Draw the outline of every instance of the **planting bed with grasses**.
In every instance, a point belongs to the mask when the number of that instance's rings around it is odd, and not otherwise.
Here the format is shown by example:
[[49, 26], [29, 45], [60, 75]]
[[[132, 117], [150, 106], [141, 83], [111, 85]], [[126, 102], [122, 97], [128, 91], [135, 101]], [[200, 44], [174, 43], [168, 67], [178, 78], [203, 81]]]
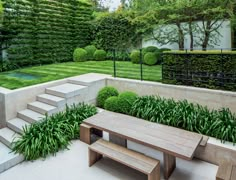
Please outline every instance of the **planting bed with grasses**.
[[59, 150], [68, 148], [71, 140], [79, 137], [80, 127], [81, 122], [87, 118], [96, 114], [98, 110], [93, 106], [80, 103], [81, 104], [70, 106], [72, 107], [66, 107], [66, 110], [64, 112], [60, 112], [51, 116], [48, 116], [40, 121], [29, 126], [24, 128], [23, 135], [13, 143], [13, 152], [23, 154], [26, 160], [33, 160], [37, 159], [41, 157], [45, 158], [47, 155], [51, 154], [55, 155]]

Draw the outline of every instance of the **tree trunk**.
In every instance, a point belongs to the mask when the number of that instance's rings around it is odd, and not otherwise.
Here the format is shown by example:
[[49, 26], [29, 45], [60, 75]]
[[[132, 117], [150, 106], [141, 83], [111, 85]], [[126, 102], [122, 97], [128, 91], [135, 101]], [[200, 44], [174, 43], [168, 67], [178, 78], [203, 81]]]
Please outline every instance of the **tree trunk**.
[[190, 40], [190, 50], [193, 51], [194, 41], [192, 27], [192, 23], [190, 20], [189, 24], [189, 28]]
[[183, 31], [181, 27], [181, 24], [180, 23], [176, 23], [176, 24], [178, 28], [178, 33], [179, 41], [178, 42], [179, 46], [179, 50], [184, 50], [184, 35]]
[[206, 29], [205, 30], [204, 35], [204, 39], [202, 43], [202, 50], [205, 51], [207, 50], [208, 43], [210, 38], [210, 29], [211, 21], [207, 21]]

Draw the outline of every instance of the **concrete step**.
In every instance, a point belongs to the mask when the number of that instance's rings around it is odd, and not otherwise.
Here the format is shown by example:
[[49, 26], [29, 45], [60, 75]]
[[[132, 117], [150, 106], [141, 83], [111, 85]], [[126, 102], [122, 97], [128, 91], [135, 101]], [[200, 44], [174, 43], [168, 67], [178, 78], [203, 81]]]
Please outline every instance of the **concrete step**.
[[28, 109], [18, 112], [17, 117], [26, 121], [29, 123], [33, 123], [41, 120], [46, 117], [44, 116], [46, 115], [43, 115], [34, 111], [30, 110], [31, 109]]
[[87, 89], [87, 86], [78, 85], [69, 83], [67, 83], [57, 86], [49, 88], [46, 88], [46, 93], [51, 95], [58, 96], [64, 98], [69, 98], [80, 95], [83, 91]]
[[0, 173], [16, 165], [24, 160], [24, 157], [23, 156], [18, 154], [12, 153], [10, 148], [7, 147], [7, 146], [0, 142]]
[[89, 73], [87, 74], [82, 75], [75, 77], [69, 78], [68, 82], [74, 84], [82, 85], [87, 86], [89, 86], [98, 81], [100, 81], [104, 80], [109, 77], [111, 77], [111, 75], [100, 74], [94, 73]]
[[18, 118], [17, 118], [7, 121], [7, 127], [8, 127], [12, 130], [20, 134], [24, 133], [23, 132], [23, 127], [29, 126], [31, 124], [27, 122], [22, 119]]
[[56, 112], [57, 110], [58, 109], [54, 106], [52, 106], [48, 104], [37, 101], [30, 103], [27, 105], [28, 109], [29, 109], [44, 115], [47, 113], [49, 115], [50, 115]]
[[60, 107], [64, 106], [66, 104], [66, 100], [63, 98], [56, 96], [55, 96], [48, 94], [42, 94], [37, 96], [37, 101], [39, 101], [53, 106]]
[[13, 131], [7, 127], [5, 128], [0, 129], [0, 141], [8, 147], [11, 148], [11, 143], [16, 140], [20, 137], [20, 135]]

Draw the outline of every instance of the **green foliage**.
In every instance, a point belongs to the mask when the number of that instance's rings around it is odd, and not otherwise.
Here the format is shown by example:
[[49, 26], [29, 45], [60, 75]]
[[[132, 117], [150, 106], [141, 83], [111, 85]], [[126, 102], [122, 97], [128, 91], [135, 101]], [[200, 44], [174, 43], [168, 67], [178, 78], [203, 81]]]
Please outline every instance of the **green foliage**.
[[134, 51], [132, 51], [130, 55], [130, 60], [131, 58], [132, 63], [139, 64], [140, 62], [140, 52], [136, 50]]
[[228, 109], [214, 110], [210, 111], [207, 107], [204, 107], [200, 105], [195, 105], [185, 100], [183, 101], [177, 101], [177, 102], [172, 99], [165, 99], [160, 97], [150, 96], [146, 96], [142, 97], [139, 97], [134, 103], [131, 109], [131, 115], [153, 122], [155, 122], [184, 129], [217, 138], [223, 141], [223, 142], [228, 141], [236, 143], [236, 116]]
[[6, 43], [11, 46], [7, 50], [9, 60], [21, 67], [28, 66], [46, 64], [61, 62], [71, 61], [73, 52], [76, 47], [83, 47], [90, 43], [91, 39], [91, 25], [90, 21], [92, 20], [92, 6], [85, 2], [72, 0], [60, 1], [29, 1], [31, 0], [18, 1], [4, 0], [3, 6], [4, 6], [3, 28], [7, 31], [3, 35], [3, 39], [7, 38], [11, 35], [12, 38]]
[[149, 52], [145, 54], [144, 59], [144, 63], [148, 65], [155, 65], [157, 62], [157, 58], [156, 54], [152, 52]]
[[144, 55], [149, 52], [150, 52], [154, 53], [159, 51], [159, 49], [157, 47], [153, 46], [149, 46], [145, 48], [143, 48], [143, 53]]
[[163, 82], [168, 83], [188, 85], [207, 88], [220, 89], [231, 90], [236, 91], [236, 80], [232, 77], [236, 72], [236, 53], [233, 51], [226, 51], [221, 54], [219, 51], [195, 51], [186, 53], [185, 51], [173, 51], [169, 52], [165, 52], [163, 55]]
[[97, 106], [103, 108], [104, 108], [105, 101], [110, 97], [114, 96], [118, 96], [119, 94], [117, 90], [118, 89], [116, 89], [113, 87], [108, 86], [103, 88], [99, 91], [97, 98]]
[[130, 114], [131, 106], [132, 108], [133, 104], [137, 98], [138, 97], [136, 93], [128, 91], [127, 91], [125, 92], [124, 92], [120, 94], [119, 93], [118, 99], [118, 103], [117, 101], [118, 107], [119, 107], [118, 112], [126, 114]]
[[107, 56], [106, 51], [102, 50], [96, 50], [94, 54], [94, 59], [98, 61], [101, 61], [106, 60], [106, 54]]
[[[122, 51], [115, 51], [115, 55], [116, 61], [130, 61], [130, 55], [128, 51], [126, 50]], [[112, 60], [114, 56], [113, 51], [108, 51], [107, 54], [107, 58], [110, 60]]]
[[54, 115], [46, 117], [39, 122], [33, 124], [28, 127], [24, 127], [23, 131], [23, 135], [13, 143], [13, 152], [23, 154], [26, 160], [35, 160], [41, 157], [45, 158], [51, 154], [55, 155], [59, 150], [68, 148], [69, 143], [70, 145], [70, 140], [75, 139], [79, 137], [79, 130], [81, 122], [85, 119], [96, 114], [97, 112], [96, 107], [80, 103], [81, 104], [70, 106], [72, 107], [67, 107], [65, 112], [60, 112]]
[[124, 14], [116, 12], [109, 14], [105, 16], [101, 16], [97, 21], [95, 26], [96, 26], [95, 34], [95, 39], [94, 44], [95, 42], [96, 47], [107, 50], [116, 49], [123, 49], [128, 48], [137, 41], [134, 40], [138, 37], [136, 37], [135, 28], [131, 23], [125, 16]]
[[104, 106], [105, 109], [111, 111], [115, 112], [119, 112], [120, 108], [118, 103], [118, 99], [120, 99], [116, 96], [111, 96], [113, 97], [108, 97], [110, 98], [106, 99]]
[[87, 55], [87, 51], [81, 48], [76, 48], [74, 51], [73, 56], [73, 60], [77, 62], [86, 61], [88, 56]]
[[87, 51], [87, 57], [89, 60], [93, 59], [95, 51], [97, 50], [95, 46], [94, 45], [90, 45], [88, 47], [87, 45], [84, 49]]
[[159, 48], [160, 52], [172, 51], [170, 50], [172, 49], [166, 48], [160, 48], [160, 50]]

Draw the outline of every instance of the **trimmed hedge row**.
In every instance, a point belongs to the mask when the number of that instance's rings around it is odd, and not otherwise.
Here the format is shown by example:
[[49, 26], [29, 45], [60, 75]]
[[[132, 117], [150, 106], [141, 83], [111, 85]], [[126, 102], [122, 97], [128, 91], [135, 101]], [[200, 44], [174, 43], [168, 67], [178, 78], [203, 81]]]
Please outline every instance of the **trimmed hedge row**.
[[209, 88], [216, 89], [231, 90], [236, 91], [236, 52], [226, 52], [220, 53], [216, 51], [208, 52], [192, 52], [188, 53], [182, 52], [176, 51], [178, 52], [165, 52], [163, 55], [163, 74], [162, 78], [164, 83], [176, 84], [181, 85], [189, 85], [199, 87]]
[[90, 32], [91, 26], [89, 22], [92, 18], [92, 14], [93, 10], [91, 5], [83, 1], [72, 0], [52, 1], [47, 0], [45, 1], [33, 1], [29, 0], [21, 1], [3, 0], [4, 10], [3, 28], [11, 30], [15, 32], [11, 34], [6, 34], [4, 38], [10, 37], [10, 48], [7, 50], [8, 54], [8, 58], [10, 62], [19, 66], [26, 66], [59, 62], [71, 61], [73, 52], [76, 47], [83, 47], [90, 43]]

